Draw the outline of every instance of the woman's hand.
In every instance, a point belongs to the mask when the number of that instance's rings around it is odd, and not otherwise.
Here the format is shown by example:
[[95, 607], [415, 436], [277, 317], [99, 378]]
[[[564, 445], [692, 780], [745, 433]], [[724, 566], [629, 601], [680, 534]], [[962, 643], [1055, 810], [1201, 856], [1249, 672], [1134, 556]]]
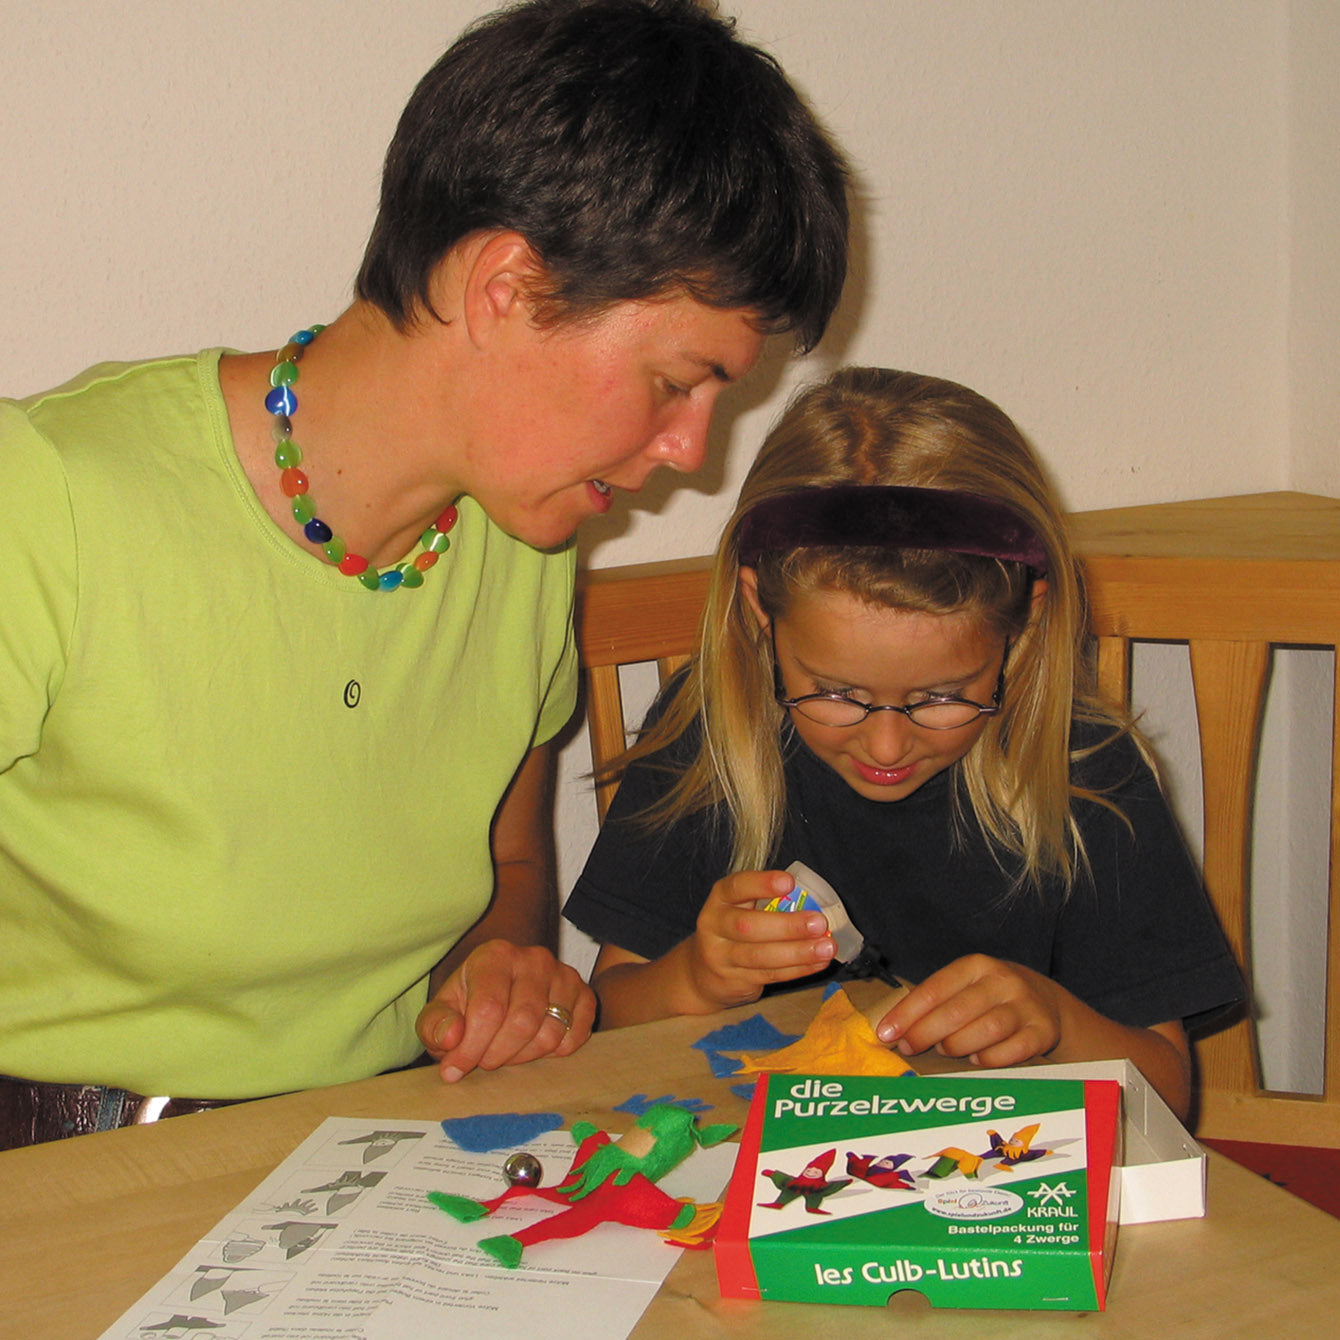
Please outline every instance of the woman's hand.
[[757, 910], [756, 904], [792, 892], [795, 880], [784, 871], [740, 872], [716, 882], [699, 913], [695, 934], [682, 946], [689, 986], [702, 1000], [700, 1012], [748, 1003], [757, 999], [766, 985], [809, 976], [825, 968], [837, 950], [821, 911], [781, 912]]
[[[492, 939], [475, 948], [420, 1011], [415, 1028], [426, 1050], [438, 1063], [443, 1080], [454, 1083], [475, 1068], [490, 1070], [550, 1055], [565, 1056], [578, 1049], [588, 1038], [595, 1018], [595, 995], [574, 969], [558, 960], [548, 949]], [[555, 1016], [560, 1009], [572, 1018], [569, 1027], [565, 1018]], [[555, 1006], [555, 1014], [545, 1012]]]
[[909, 1056], [934, 1048], [944, 1056], [966, 1058], [986, 1068], [1008, 1067], [1052, 1052], [1061, 1043], [1067, 1002], [1073, 998], [1045, 976], [1020, 965], [976, 953], [953, 961], [912, 989], [879, 1022], [876, 1031], [879, 1038]]

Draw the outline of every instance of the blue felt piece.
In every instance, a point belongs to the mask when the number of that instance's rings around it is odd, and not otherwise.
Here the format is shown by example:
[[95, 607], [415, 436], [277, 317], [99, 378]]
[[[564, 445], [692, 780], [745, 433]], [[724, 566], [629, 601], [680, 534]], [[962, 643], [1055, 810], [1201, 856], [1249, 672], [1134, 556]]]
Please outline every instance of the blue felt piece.
[[753, 1100], [756, 1084], [752, 1082], [739, 1084], [730, 1086], [731, 1093], [747, 1102]]
[[724, 1051], [741, 1052], [765, 1052], [779, 1049], [799, 1040], [797, 1035], [784, 1034], [761, 1015], [755, 1015], [743, 1021], [714, 1030], [693, 1043], [693, 1047], [705, 1053], [714, 1076], [719, 1078], [735, 1074], [741, 1064], [736, 1057], [722, 1055]]
[[442, 1120], [441, 1125], [445, 1135], [467, 1152], [484, 1153], [502, 1149], [515, 1149], [542, 1134], [562, 1127], [565, 1121], [559, 1113], [497, 1113]]
[[671, 1105], [681, 1107], [693, 1112], [699, 1113], [711, 1110], [711, 1105], [698, 1098], [680, 1098], [669, 1094], [650, 1099], [646, 1094], [638, 1093], [616, 1106], [613, 1110], [625, 1112], [638, 1116], [642, 1115], [651, 1107], [659, 1105]]

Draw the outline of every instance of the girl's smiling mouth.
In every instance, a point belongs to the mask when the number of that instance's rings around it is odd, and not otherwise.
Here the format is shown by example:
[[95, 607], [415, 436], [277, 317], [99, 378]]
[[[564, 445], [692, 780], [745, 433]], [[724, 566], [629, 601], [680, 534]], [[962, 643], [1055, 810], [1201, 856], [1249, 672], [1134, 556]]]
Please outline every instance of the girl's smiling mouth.
[[896, 786], [906, 781], [913, 774], [915, 763], [892, 769], [879, 768], [852, 758], [853, 766], [864, 781], [874, 786]]

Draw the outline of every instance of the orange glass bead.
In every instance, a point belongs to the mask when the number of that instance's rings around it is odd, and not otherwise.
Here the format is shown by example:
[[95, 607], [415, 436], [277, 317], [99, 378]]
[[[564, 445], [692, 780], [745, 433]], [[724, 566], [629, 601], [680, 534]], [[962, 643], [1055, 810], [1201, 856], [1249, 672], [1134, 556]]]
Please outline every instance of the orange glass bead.
[[426, 571], [432, 567], [438, 560], [439, 554], [432, 552], [427, 551], [419, 553], [414, 559], [413, 562], [414, 567], [422, 572]]
[[286, 497], [292, 498], [308, 492], [309, 488], [309, 479], [302, 470], [294, 465], [281, 471], [281, 489]]

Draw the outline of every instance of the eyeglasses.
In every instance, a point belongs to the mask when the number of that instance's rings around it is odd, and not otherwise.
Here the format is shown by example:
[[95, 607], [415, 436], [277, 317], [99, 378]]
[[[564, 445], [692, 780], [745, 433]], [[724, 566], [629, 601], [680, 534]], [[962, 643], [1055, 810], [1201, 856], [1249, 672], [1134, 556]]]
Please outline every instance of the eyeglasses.
[[812, 693], [793, 698], [785, 697], [776, 655], [775, 632], [771, 631], [776, 684], [775, 701], [784, 708], [797, 711], [814, 723], [830, 727], [851, 727], [861, 724], [872, 712], [891, 711], [902, 714], [914, 724], [925, 729], [943, 731], [961, 728], [984, 716], [996, 715], [1000, 710], [1005, 682], [1005, 666], [1003, 661], [991, 702], [984, 704], [953, 695], [930, 697], [905, 706], [893, 704], [868, 704], [841, 693]]

